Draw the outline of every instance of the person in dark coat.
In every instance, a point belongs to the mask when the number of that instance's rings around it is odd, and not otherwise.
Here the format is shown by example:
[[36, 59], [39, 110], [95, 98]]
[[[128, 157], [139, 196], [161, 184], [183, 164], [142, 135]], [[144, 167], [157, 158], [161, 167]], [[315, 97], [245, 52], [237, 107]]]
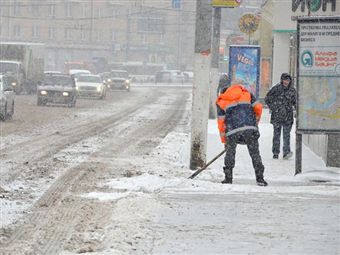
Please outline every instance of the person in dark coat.
[[287, 73], [282, 73], [281, 77], [280, 82], [272, 87], [267, 94], [265, 98], [265, 102], [269, 108], [271, 112], [271, 119], [270, 121], [273, 126], [273, 140], [272, 151], [274, 159], [278, 159], [280, 152], [280, 145], [281, 129], [283, 132], [283, 159], [287, 159], [292, 157], [293, 153], [291, 152], [290, 143], [290, 134], [294, 120], [294, 110], [296, 106], [296, 91], [292, 84], [292, 80], [291, 76]]
[[267, 186], [267, 183], [263, 177], [264, 168], [260, 154], [259, 149], [258, 139], [260, 135], [258, 128], [258, 123], [261, 117], [262, 111], [262, 104], [256, 100], [254, 96], [243, 86], [240, 84], [235, 84], [229, 87], [226, 87], [218, 97], [216, 101], [218, 120], [217, 118], [219, 133], [220, 131], [221, 142], [225, 144], [226, 152], [223, 169], [225, 174], [225, 179], [221, 182], [232, 184], [233, 174], [233, 169], [235, 165], [235, 157], [237, 144], [246, 144], [251, 158], [255, 173], [257, 185], [262, 186]]

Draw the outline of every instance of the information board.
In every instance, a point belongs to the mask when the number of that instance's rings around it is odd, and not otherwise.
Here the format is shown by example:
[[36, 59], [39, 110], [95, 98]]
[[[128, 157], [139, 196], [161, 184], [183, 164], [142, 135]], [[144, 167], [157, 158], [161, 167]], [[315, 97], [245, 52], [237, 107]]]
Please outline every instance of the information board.
[[317, 18], [302, 18], [298, 19], [297, 31], [298, 35], [298, 63], [297, 92], [298, 96], [297, 113], [297, 130], [308, 132], [340, 132], [340, 102], [339, 98], [340, 94], [340, 17], [333, 17], [323, 18], [319, 17]]

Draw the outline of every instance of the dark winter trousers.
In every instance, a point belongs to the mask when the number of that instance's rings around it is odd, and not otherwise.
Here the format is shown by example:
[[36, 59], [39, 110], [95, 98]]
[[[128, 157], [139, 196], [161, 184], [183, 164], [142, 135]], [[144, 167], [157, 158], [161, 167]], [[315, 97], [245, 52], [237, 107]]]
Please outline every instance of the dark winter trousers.
[[264, 168], [260, 154], [258, 140], [259, 136], [258, 132], [250, 131], [246, 132], [240, 132], [228, 137], [227, 138], [226, 146], [225, 165], [224, 170], [226, 179], [232, 179], [232, 171], [235, 165], [235, 157], [237, 144], [246, 144], [251, 158], [253, 166], [255, 171], [256, 179], [262, 179], [263, 177]]
[[279, 155], [280, 151], [280, 146], [281, 132], [281, 128], [283, 131], [283, 155], [284, 155], [288, 154], [291, 150], [290, 149], [290, 134], [292, 127], [292, 123], [290, 124], [273, 124], [273, 131], [274, 129], [273, 136], [273, 142], [272, 151], [274, 155]]

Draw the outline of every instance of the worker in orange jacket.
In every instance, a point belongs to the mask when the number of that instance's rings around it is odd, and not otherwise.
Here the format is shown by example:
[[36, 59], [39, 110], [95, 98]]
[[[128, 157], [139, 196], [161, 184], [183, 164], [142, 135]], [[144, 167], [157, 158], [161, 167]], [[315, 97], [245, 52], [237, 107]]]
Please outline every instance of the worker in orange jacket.
[[221, 140], [225, 145], [226, 150], [224, 171], [225, 175], [225, 179], [221, 182], [232, 184], [233, 174], [233, 169], [235, 165], [235, 157], [237, 144], [246, 144], [250, 155], [255, 172], [257, 185], [262, 186], [267, 186], [267, 183], [263, 177], [264, 168], [260, 154], [259, 149], [258, 139], [260, 135], [258, 128], [258, 124], [262, 113], [262, 104], [256, 100], [254, 96], [242, 85], [238, 84], [234, 84], [234, 85], [226, 87], [218, 97], [216, 101], [217, 108], [218, 124]]

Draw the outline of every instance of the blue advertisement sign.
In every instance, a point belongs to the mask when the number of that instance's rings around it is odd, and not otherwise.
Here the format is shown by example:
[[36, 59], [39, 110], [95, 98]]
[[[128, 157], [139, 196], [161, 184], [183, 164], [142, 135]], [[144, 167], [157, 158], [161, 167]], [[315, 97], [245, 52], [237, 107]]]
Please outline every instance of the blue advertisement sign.
[[246, 46], [238, 45], [236, 46], [230, 46], [229, 53], [229, 76], [231, 80], [231, 84], [241, 84], [245, 86], [257, 99], [259, 95], [260, 71], [260, 65], [261, 61], [260, 56], [260, 46]]

